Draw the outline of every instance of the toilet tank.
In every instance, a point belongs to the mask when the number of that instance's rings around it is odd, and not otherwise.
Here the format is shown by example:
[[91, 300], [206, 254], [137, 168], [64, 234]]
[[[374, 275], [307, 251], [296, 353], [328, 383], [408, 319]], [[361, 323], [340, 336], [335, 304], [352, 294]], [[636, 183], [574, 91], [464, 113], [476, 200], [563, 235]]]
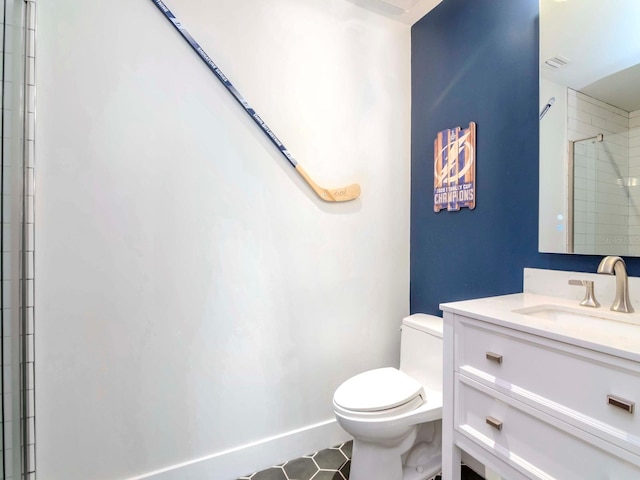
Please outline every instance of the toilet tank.
[[403, 318], [401, 332], [401, 347], [400, 370], [406, 373], [432, 390], [442, 391], [443, 349], [443, 321], [441, 317], [419, 313]]

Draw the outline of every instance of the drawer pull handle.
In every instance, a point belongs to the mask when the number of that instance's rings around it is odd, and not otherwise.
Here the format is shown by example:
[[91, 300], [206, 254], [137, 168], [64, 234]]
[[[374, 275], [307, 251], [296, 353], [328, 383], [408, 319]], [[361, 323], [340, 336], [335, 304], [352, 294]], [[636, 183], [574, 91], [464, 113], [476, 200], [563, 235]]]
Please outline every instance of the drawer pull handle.
[[608, 404], [622, 409], [626, 411], [631, 414], [633, 414], [634, 410], [635, 403], [631, 401], [618, 397], [611, 395], [607, 395]]
[[491, 361], [496, 363], [501, 364], [503, 359], [503, 357], [502, 355], [491, 352], [486, 352], [486, 358]]
[[503, 423], [500, 421], [490, 416], [486, 416], [486, 423], [499, 431], [503, 430], [502, 429]]

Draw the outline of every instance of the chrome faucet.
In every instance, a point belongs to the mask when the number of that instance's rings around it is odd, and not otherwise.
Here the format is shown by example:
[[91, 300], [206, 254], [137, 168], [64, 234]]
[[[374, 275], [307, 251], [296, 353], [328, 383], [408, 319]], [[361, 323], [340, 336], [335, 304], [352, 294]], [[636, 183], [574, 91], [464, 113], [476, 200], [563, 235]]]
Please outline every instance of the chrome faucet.
[[619, 312], [630, 313], [634, 311], [629, 298], [628, 278], [627, 275], [625, 262], [621, 257], [615, 256], [605, 256], [598, 266], [597, 273], [607, 274], [616, 276], [616, 295], [611, 310]]

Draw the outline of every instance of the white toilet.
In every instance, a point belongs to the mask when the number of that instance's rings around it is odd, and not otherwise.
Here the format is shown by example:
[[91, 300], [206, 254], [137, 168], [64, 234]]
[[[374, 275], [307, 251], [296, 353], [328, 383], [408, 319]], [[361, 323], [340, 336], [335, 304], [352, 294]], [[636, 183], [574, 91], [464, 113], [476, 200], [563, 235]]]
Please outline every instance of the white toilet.
[[441, 471], [442, 363], [442, 318], [423, 314], [415, 314], [403, 319], [401, 331], [401, 357], [399, 370], [391, 367], [372, 370], [359, 374], [345, 381], [334, 393], [333, 404], [337, 420], [344, 430], [354, 438], [350, 474], [350, 480], [426, 480]]

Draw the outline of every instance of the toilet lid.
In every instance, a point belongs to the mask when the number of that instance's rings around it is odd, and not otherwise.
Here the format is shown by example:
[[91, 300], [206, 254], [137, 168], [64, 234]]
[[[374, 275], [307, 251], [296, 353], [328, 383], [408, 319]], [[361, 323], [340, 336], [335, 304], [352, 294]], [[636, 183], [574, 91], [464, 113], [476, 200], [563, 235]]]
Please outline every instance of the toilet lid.
[[388, 367], [364, 372], [353, 377], [343, 383], [334, 393], [334, 402], [344, 409], [359, 412], [372, 412], [390, 409], [404, 404], [420, 396], [424, 399], [425, 395], [423, 386], [417, 381], [408, 375], [394, 368]]

